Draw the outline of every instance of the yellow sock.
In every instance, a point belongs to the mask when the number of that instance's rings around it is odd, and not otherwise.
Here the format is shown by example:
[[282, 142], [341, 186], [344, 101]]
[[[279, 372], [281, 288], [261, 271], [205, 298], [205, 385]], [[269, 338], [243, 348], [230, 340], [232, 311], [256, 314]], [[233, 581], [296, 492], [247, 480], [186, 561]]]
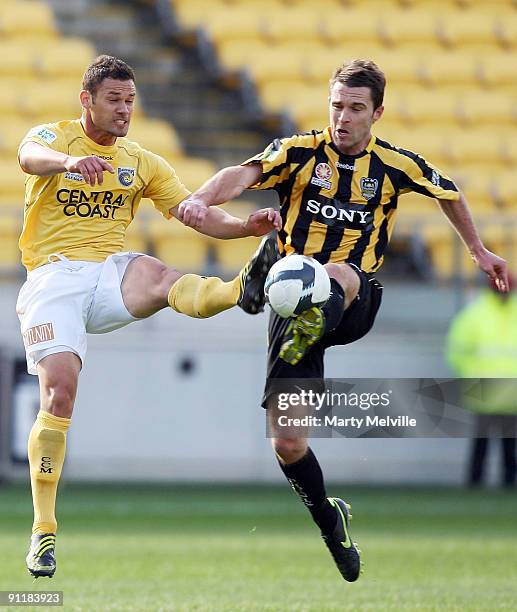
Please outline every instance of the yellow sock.
[[175, 282], [168, 294], [168, 304], [176, 311], [195, 318], [207, 318], [219, 313], [236, 305], [240, 294], [240, 276], [226, 283], [217, 277], [204, 277], [193, 274], [185, 274]]
[[56, 533], [57, 525], [55, 514], [55, 503], [58, 484], [64, 461], [66, 446], [66, 433], [72, 419], [58, 417], [40, 410], [29, 437], [28, 450], [34, 511], [33, 533], [43, 534], [48, 533]]

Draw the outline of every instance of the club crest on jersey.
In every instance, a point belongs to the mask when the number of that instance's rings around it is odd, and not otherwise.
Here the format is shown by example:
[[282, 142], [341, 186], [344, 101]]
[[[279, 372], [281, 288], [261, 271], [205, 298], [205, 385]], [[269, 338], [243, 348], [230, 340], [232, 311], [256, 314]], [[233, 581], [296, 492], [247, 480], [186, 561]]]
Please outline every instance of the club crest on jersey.
[[134, 180], [135, 172], [135, 168], [118, 167], [118, 177], [119, 181], [122, 186], [127, 187], [131, 186]]
[[331, 189], [332, 185], [330, 179], [332, 175], [332, 169], [328, 163], [322, 162], [316, 165], [314, 173], [316, 175], [311, 178], [311, 184], [317, 185], [326, 189]]
[[369, 200], [375, 196], [378, 188], [378, 180], [374, 178], [366, 177], [362, 177], [360, 180], [360, 187], [362, 196], [367, 200]]

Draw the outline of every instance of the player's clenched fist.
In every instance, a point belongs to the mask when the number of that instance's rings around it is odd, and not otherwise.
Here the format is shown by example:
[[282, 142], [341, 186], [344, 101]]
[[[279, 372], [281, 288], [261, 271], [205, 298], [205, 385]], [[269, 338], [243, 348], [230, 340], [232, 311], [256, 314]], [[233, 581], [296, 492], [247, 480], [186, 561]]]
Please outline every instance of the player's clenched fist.
[[178, 212], [179, 220], [185, 225], [197, 229], [201, 227], [205, 219], [208, 212], [208, 206], [199, 199], [190, 196], [183, 200], [178, 207]]
[[94, 186], [97, 182], [100, 186], [103, 182], [103, 173], [107, 171], [113, 174], [115, 169], [105, 160], [93, 155], [89, 156], [81, 157], [68, 157], [65, 163], [65, 167], [67, 171], [81, 174], [87, 184]]

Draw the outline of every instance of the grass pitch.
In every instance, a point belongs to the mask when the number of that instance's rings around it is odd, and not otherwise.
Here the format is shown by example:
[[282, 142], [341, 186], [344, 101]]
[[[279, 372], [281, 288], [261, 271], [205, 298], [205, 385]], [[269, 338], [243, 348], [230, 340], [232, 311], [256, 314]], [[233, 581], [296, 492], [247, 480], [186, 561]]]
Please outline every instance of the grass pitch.
[[430, 611], [468, 611], [515, 610], [517, 598], [517, 492], [414, 488], [410, 489], [330, 487], [329, 494], [341, 495], [353, 505], [352, 533], [363, 552], [365, 572], [356, 584], [343, 582], [307, 513], [287, 486], [282, 488], [244, 487], [139, 487], [62, 485], [58, 504], [60, 527], [57, 544], [58, 569], [54, 580], [40, 579], [34, 583], [24, 566], [32, 516], [29, 490], [24, 487], [0, 488], [0, 540], [2, 555], [0, 590], [63, 590], [66, 611], [230, 611]]

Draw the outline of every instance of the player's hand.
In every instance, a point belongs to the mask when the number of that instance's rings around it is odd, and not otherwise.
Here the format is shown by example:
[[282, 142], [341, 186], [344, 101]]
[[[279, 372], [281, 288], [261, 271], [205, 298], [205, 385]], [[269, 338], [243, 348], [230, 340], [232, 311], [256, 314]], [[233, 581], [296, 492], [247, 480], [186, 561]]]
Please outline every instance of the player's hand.
[[472, 255], [479, 268], [484, 272], [494, 281], [497, 288], [500, 293], [507, 293], [509, 290], [509, 283], [507, 262], [490, 251], [484, 248], [481, 252]]
[[191, 196], [189, 196], [181, 202], [178, 208], [178, 218], [184, 225], [198, 230], [203, 224], [208, 212], [208, 206], [198, 198]]
[[82, 157], [68, 157], [65, 163], [65, 167], [68, 172], [78, 173], [82, 175], [86, 183], [93, 186], [97, 183], [102, 186], [103, 180], [103, 173], [106, 171], [114, 174], [114, 169], [107, 161], [94, 155]]
[[247, 236], [262, 236], [274, 230], [280, 230], [282, 227], [282, 220], [279, 212], [272, 208], [264, 208], [250, 214], [244, 225]]

